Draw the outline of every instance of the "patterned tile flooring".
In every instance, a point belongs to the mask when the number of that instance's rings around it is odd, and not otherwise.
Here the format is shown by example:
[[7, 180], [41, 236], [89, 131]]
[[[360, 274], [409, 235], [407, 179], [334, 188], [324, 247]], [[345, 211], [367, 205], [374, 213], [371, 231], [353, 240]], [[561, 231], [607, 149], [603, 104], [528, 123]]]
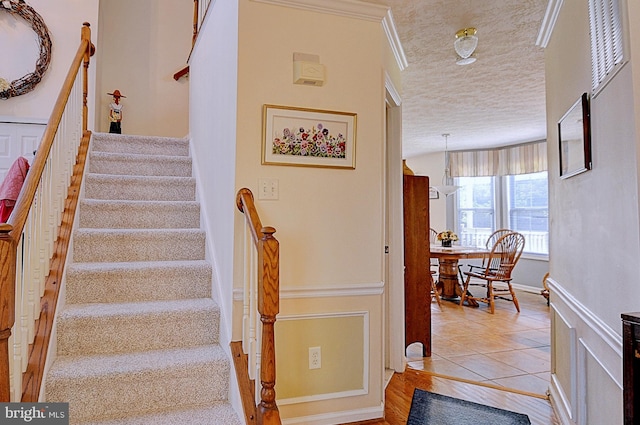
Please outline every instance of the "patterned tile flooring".
[[550, 371], [550, 309], [541, 295], [522, 291], [516, 291], [522, 312], [517, 312], [512, 302], [504, 300], [496, 300], [496, 314], [490, 314], [487, 304], [480, 303], [478, 308], [460, 306], [456, 303], [442, 300], [442, 306], [438, 307], [436, 301], [432, 300], [432, 355], [429, 359], [421, 357], [421, 344], [412, 344], [407, 349], [408, 367], [466, 380], [507, 387], [515, 390], [544, 395], [549, 387]]

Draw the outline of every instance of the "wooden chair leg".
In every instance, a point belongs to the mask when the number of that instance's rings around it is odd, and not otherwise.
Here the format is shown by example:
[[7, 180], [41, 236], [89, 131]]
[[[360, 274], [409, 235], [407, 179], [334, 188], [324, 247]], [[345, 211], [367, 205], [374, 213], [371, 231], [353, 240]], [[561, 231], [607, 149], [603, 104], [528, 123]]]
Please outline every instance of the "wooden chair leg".
[[490, 313], [494, 315], [495, 309], [495, 298], [493, 288], [492, 281], [487, 281], [488, 301], [489, 301], [490, 309]]
[[435, 280], [433, 279], [433, 275], [430, 276], [431, 284], [431, 288], [432, 298], [433, 296], [436, 300], [439, 307], [441, 308], [441, 301], [439, 293], [435, 283]]
[[466, 282], [465, 280], [464, 283], [461, 296], [460, 295], [460, 300], [459, 305], [462, 306], [463, 306], [463, 304], [468, 295], [468, 289], [470, 281], [471, 276], [467, 276]]
[[512, 300], [518, 312], [520, 312], [520, 309], [518, 300], [510, 282], [508, 282], [508, 286], [510, 293], [512, 297]]

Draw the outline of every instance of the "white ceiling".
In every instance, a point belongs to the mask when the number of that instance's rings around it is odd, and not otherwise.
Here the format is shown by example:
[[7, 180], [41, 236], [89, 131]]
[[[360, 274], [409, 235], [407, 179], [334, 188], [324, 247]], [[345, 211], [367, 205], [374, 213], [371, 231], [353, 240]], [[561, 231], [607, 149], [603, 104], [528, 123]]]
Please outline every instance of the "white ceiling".
[[[535, 45], [548, 0], [363, 0], [372, 3], [387, 5], [391, 8], [397, 31], [409, 64], [402, 74], [403, 154], [406, 158], [426, 153], [445, 150], [443, 133], [449, 133], [448, 150], [473, 149], [546, 139], [544, 51]], [[456, 32], [466, 27], [476, 27], [479, 40], [476, 52], [477, 62], [465, 66], [457, 65], [453, 44]]]

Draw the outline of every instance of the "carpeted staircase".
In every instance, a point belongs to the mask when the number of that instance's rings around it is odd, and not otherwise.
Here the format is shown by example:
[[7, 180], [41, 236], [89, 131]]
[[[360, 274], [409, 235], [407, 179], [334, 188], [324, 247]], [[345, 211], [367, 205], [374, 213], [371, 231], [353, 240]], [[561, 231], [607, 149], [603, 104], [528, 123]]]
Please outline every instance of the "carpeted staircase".
[[184, 139], [145, 137], [94, 133], [92, 141], [73, 239], [72, 261], [67, 268], [65, 304], [57, 318], [57, 356], [46, 377], [46, 401], [70, 402], [70, 423], [75, 424], [129, 425], [166, 424], [195, 425], [233, 425], [241, 422], [227, 401], [230, 366], [227, 356], [218, 344], [219, 308], [211, 297], [211, 266], [205, 259], [205, 234], [200, 228], [200, 210], [195, 198], [195, 180], [192, 175], [188, 141]]

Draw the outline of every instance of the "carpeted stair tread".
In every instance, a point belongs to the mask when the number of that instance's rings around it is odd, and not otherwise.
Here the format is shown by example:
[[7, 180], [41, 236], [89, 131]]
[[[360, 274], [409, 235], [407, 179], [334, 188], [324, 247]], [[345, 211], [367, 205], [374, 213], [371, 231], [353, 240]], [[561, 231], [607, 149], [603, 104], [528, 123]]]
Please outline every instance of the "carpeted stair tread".
[[106, 152], [91, 152], [88, 173], [122, 175], [153, 176], [171, 176], [190, 177], [192, 174], [192, 162], [191, 157], [181, 156], [155, 155], [147, 155]]
[[59, 355], [113, 353], [132, 351], [157, 350], [165, 348], [203, 345], [216, 343], [218, 339], [219, 308], [211, 298], [125, 303], [104, 303], [70, 304], [58, 315], [57, 324], [58, 328], [57, 347]]
[[160, 154], [171, 156], [189, 156], [189, 140], [182, 138], [161, 137], [124, 135], [105, 133], [93, 133], [93, 138], [91, 148], [92, 152], [100, 151], [105, 152], [145, 154], [155, 155]]
[[66, 300], [67, 304], [94, 302], [100, 303], [109, 302], [126, 302], [198, 298], [211, 296], [211, 284], [212, 268], [209, 262], [202, 260], [187, 261], [90, 263], [72, 263], [68, 266], [66, 274]]
[[79, 202], [79, 224], [81, 228], [150, 228], [200, 228], [200, 204], [195, 201], [154, 201], [132, 200], [116, 200], [84, 199]]
[[124, 374], [159, 373], [163, 370], [174, 367], [183, 370], [193, 365], [222, 361], [227, 359], [221, 347], [216, 344], [183, 348], [176, 348], [117, 354], [103, 354], [72, 356], [57, 356], [56, 361], [51, 368], [47, 379], [53, 381], [60, 379], [80, 379], [111, 377]]
[[75, 262], [116, 262], [139, 261], [203, 260], [205, 253], [205, 232], [198, 229], [77, 229], [74, 235], [73, 253]]
[[59, 356], [52, 366], [47, 379], [46, 399], [50, 402], [65, 401], [70, 403], [70, 416], [75, 423], [85, 420], [117, 418], [129, 415], [138, 415], [162, 410], [175, 409], [177, 405], [185, 408], [200, 407], [227, 400], [228, 395], [229, 363], [224, 351], [216, 344], [189, 348], [182, 348], [112, 355], [74, 356]]
[[188, 139], [93, 133], [68, 266], [66, 270], [63, 307], [56, 316], [54, 347], [58, 356], [49, 367], [43, 391], [43, 401], [70, 403], [70, 425], [183, 425], [234, 425], [243, 423], [228, 402], [230, 371], [229, 354], [218, 345], [220, 326], [220, 309], [212, 297], [212, 266], [206, 259], [206, 234], [200, 227], [200, 206], [196, 199], [196, 181], [191, 176], [191, 162]]
[[125, 176], [91, 173], [86, 175], [84, 184], [85, 188], [85, 198], [99, 199], [128, 200], [186, 201], [195, 201], [195, 179], [191, 177], [157, 176]]
[[133, 417], [113, 419], [112, 420], [84, 422], [77, 424], [80, 425], [174, 425], [241, 425], [241, 423], [232, 407], [227, 402], [217, 402], [210, 406], [206, 407], [183, 410], [166, 411]]

